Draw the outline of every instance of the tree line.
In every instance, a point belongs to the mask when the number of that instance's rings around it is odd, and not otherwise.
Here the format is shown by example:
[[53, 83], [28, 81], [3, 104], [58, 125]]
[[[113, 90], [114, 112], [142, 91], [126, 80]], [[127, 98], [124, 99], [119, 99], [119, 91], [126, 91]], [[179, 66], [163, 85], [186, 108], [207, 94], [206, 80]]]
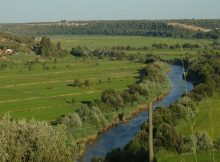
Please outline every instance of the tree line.
[[[64, 22], [58, 23], [51, 23], [50, 25], [36, 24], [33, 23], [32, 25], [28, 24], [8, 24], [2, 25], [1, 30], [17, 33], [27, 34], [32, 35], [117, 35], [138, 36], [142, 36], [163, 37], [186, 38], [210, 38], [214, 39], [219, 38], [219, 32], [214, 31], [218, 31], [216, 28], [211, 31], [215, 32], [211, 32], [202, 33], [171, 26], [167, 24], [170, 21], [148, 20], [119, 20], [117, 21], [88, 21], [78, 22], [76, 21], [72, 23], [79, 24], [83, 23], [85, 25], [68, 25]], [[209, 20], [197, 24], [201, 26], [214, 27], [219, 27], [219, 20], [207, 21]], [[187, 21], [183, 21], [183, 23], [196, 24], [193, 22]], [[209, 25], [203, 25], [207, 23]], [[200, 34], [204, 34], [203, 36]]]

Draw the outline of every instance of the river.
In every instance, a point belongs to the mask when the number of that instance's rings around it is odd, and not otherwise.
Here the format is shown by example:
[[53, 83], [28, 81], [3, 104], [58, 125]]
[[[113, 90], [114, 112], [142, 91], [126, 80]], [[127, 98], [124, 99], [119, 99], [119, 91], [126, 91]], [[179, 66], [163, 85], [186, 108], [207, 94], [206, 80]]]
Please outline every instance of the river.
[[[147, 117], [147, 112], [145, 111], [140, 113], [127, 123], [123, 123], [119, 125], [108, 130], [107, 132], [103, 133], [101, 137], [94, 143], [88, 146], [83, 157], [83, 162], [91, 162], [91, 159], [98, 156], [103, 157], [110, 151], [119, 147], [124, 147], [134, 136], [140, 129], [141, 125], [146, 121]], [[170, 65], [171, 69], [167, 76], [171, 83], [172, 87], [172, 88], [169, 93], [163, 100], [159, 101], [154, 104], [154, 107], [161, 106], [168, 106], [178, 100], [186, 90], [187, 88], [187, 91], [191, 91], [193, 89], [193, 85], [191, 83], [187, 82], [186, 82], [182, 79], [182, 75], [184, 71], [183, 67], [175, 65]]]

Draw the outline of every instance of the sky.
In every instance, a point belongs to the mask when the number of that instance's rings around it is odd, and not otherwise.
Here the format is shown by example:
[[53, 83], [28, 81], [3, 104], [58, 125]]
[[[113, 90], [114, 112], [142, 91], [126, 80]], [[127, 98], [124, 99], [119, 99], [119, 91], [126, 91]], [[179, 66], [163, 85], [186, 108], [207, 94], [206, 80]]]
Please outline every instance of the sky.
[[220, 0], [0, 0], [0, 23], [34, 22], [59, 21], [63, 19], [70, 20], [106, 20], [139, 19], [193, 19], [191, 18], [200, 19], [209, 19], [220, 18]]

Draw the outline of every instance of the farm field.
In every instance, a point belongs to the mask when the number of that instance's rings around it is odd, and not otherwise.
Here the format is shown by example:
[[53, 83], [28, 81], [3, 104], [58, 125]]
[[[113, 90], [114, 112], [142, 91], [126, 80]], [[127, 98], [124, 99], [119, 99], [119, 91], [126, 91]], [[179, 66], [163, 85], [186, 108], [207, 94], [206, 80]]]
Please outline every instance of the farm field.
[[[144, 66], [144, 64], [134, 63], [127, 61], [117, 61], [88, 59], [84, 60], [80, 59], [75, 59], [70, 56], [63, 58], [65, 59], [49, 60], [43, 60], [45, 65], [37, 61], [29, 68], [23, 65], [25, 60], [27, 60], [25, 55], [18, 56], [17, 54], [9, 58], [11, 61], [6, 69], [1, 69], [0, 84], [0, 114], [2, 115], [8, 112], [12, 117], [29, 119], [34, 118], [38, 120], [52, 120], [58, 118], [59, 116], [72, 111], [74, 106], [70, 103], [74, 97], [75, 103], [100, 98], [101, 91], [107, 88], [122, 89], [126, 89], [128, 85], [130, 85], [136, 81], [135, 77], [139, 69]], [[82, 84], [87, 79], [92, 83], [89, 88], [84, 86], [80, 87], [75, 87], [71, 86], [75, 79], [79, 79]], [[29, 56], [28, 59], [33, 59], [34, 57]], [[44, 65], [47, 69], [42, 69]], [[14, 63], [15, 59], [17, 63]]]
[[138, 48], [139, 47], [145, 47], [143, 46], [149, 47], [149, 50], [128, 51], [124, 51], [129, 54], [143, 55], [150, 54], [154, 54], [163, 58], [168, 59], [172, 59], [177, 57], [181, 57], [182, 55], [189, 54], [195, 55], [202, 49], [173, 49], [175, 50], [167, 49], [157, 49], [151, 48], [152, 45], [158, 43], [171, 45], [188, 43], [193, 44], [198, 44], [206, 46], [207, 45], [209, 45], [213, 42], [210, 40], [189, 39], [171, 38], [162, 38], [148, 37], [126, 36], [73, 36], [65, 35], [67, 36], [58, 35], [56, 36], [49, 36], [51, 39], [53, 43], [55, 43], [59, 41], [62, 42], [62, 46], [68, 50], [72, 50], [72, 47], [81, 46], [85, 46], [91, 49], [120, 46], [129, 46]]
[[[139, 68], [144, 66], [144, 64], [134, 63], [127, 61], [118, 61], [102, 60], [90, 58], [85, 59], [79, 58], [77, 59], [71, 56], [66, 57], [64, 58], [45, 60], [36, 55], [29, 55], [20, 53], [9, 57], [7, 61], [8, 67], [0, 70], [1, 74], [0, 79], [0, 114], [4, 114], [8, 112], [14, 117], [17, 118], [23, 117], [29, 119], [33, 118], [41, 120], [52, 120], [66, 113], [73, 111], [73, 105], [68, 103], [74, 98], [76, 103], [87, 100], [96, 99], [100, 97], [101, 91], [107, 88], [124, 89], [129, 85], [135, 82], [135, 77]], [[79, 46], [86, 46], [91, 49], [118, 46], [122, 46], [141, 47], [145, 46], [150, 47], [155, 43], [165, 43], [169, 45], [188, 43], [197, 43], [205, 46], [211, 44], [212, 42], [208, 40], [181, 39], [167, 38], [140, 37], [124, 36], [50, 36], [52, 43], [55, 44], [60, 41], [63, 48], [70, 51], [72, 47]], [[147, 54], [151, 54], [159, 56], [166, 59], [171, 59], [189, 54], [196, 56], [200, 49], [158, 49], [150, 48], [150, 50], [137, 50], [123, 51], [127, 54], [132, 55], [144, 56]], [[67, 85], [73, 83], [74, 79], [79, 79], [83, 83], [86, 79], [90, 80], [92, 85], [89, 89], [85, 87], [75, 88]], [[32, 65], [24, 65], [24, 63], [31, 60], [35, 63]]]
[[162, 44], [166, 43], [170, 45], [176, 44], [177, 43], [181, 44], [186, 43], [199, 43], [204, 45], [212, 43], [213, 42], [208, 40], [190, 39], [170, 38], [163, 38], [147, 37], [127, 36], [79, 36], [61, 35], [57, 35], [55, 36], [49, 36], [54, 43], [61, 41], [64, 48], [69, 49], [69, 50], [74, 46], [86, 46], [93, 49], [98, 48], [108, 47], [119, 46], [128, 46], [137, 47], [150, 46], [155, 43], [162, 43]]

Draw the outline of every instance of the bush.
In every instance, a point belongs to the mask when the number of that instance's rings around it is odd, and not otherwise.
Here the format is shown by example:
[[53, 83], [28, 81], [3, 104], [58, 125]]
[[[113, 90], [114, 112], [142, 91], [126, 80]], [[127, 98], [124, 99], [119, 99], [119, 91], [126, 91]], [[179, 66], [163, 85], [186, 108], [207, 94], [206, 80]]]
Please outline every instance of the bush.
[[76, 113], [77, 112], [82, 120], [83, 123], [92, 124], [93, 126], [97, 126], [99, 128], [107, 123], [107, 121], [105, 117], [102, 113], [100, 109], [99, 108], [94, 106], [90, 106], [90, 107], [84, 104], [83, 104], [77, 109]]
[[78, 114], [74, 112], [70, 113], [66, 115], [62, 118], [61, 118], [59, 122], [60, 124], [64, 124], [68, 126], [69, 127], [76, 128], [80, 128], [82, 126], [82, 122]]
[[178, 149], [180, 141], [181, 141], [181, 138], [177, 133], [175, 129], [175, 128], [170, 125], [166, 123], [163, 123], [156, 127], [155, 129], [155, 133], [154, 137], [155, 141], [155, 144], [157, 148], [161, 148], [162, 147], [168, 150], [174, 151]]
[[62, 125], [54, 127], [50, 125], [45, 122], [40, 122], [32, 121], [28, 122], [21, 120], [16, 121], [12, 120], [7, 116], [0, 119], [0, 146], [1, 144], [0, 153], [0, 161], [26, 161], [24, 162], [33, 161], [43, 161], [52, 162], [56, 161], [63, 162], [74, 161], [76, 157], [77, 151], [76, 153], [77, 148], [71, 137], [67, 132], [65, 127]]
[[73, 86], [76, 87], [80, 87], [81, 85], [80, 81], [78, 80], [80, 79], [75, 79], [73, 83]]
[[207, 133], [200, 132], [196, 132], [198, 133], [195, 133], [194, 137], [197, 149], [198, 150], [202, 151], [204, 150], [208, 150], [212, 148], [213, 144], [210, 138]]
[[214, 143], [214, 148], [218, 150], [220, 150], [220, 138], [218, 138]]
[[105, 103], [111, 106], [113, 106], [120, 107], [124, 105], [124, 103], [123, 99], [118, 91], [115, 90], [110, 88], [111, 89], [106, 89], [106, 90], [102, 92], [101, 96], [101, 100]]
[[144, 84], [135, 84], [131, 86], [130, 85], [129, 92], [130, 94], [134, 94], [138, 93], [140, 95], [147, 96], [148, 95], [148, 91]]
[[178, 152], [181, 153], [194, 153], [196, 149], [196, 145], [194, 141], [194, 138], [190, 137], [183, 137], [177, 149]]

